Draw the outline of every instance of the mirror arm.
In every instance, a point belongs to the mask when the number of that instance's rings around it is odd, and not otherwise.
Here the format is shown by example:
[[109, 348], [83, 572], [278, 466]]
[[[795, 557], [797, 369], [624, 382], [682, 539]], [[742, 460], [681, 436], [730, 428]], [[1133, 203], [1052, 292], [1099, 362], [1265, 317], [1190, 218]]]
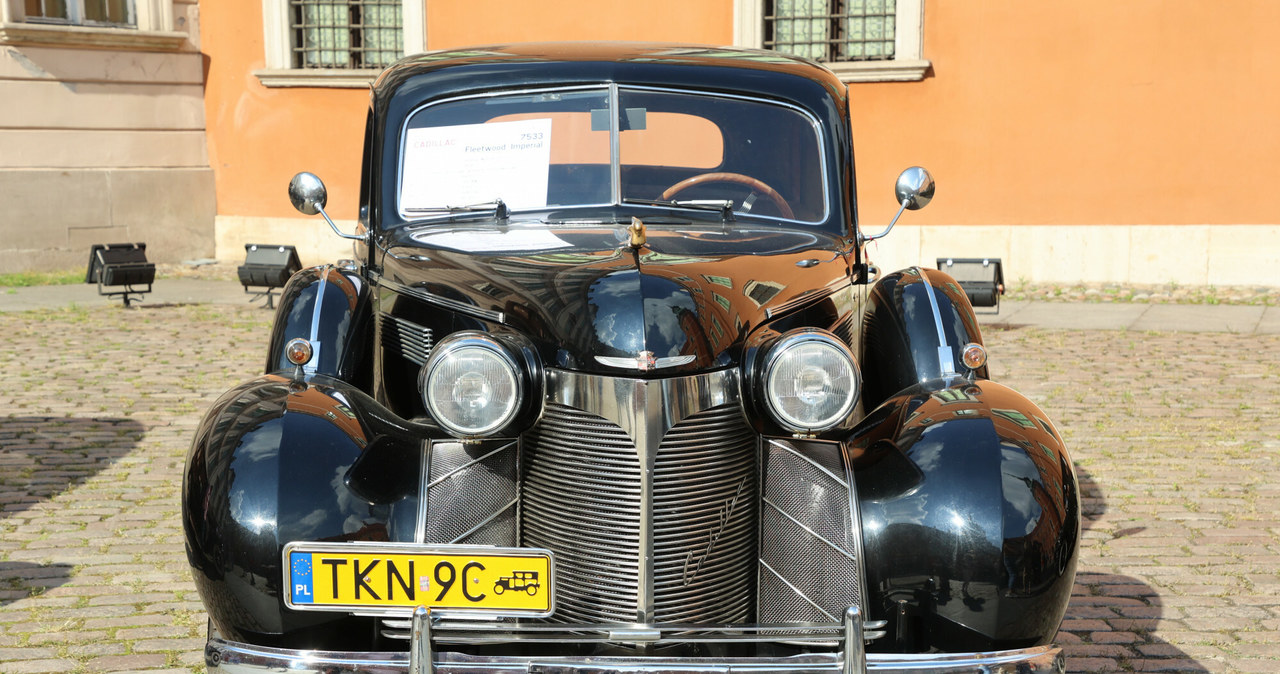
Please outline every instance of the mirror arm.
[[346, 239], [357, 240], [362, 242], [367, 240], [367, 234], [348, 234], [339, 230], [334, 222], [327, 213], [322, 205], [316, 203], [315, 208], [339, 237]]
[[873, 235], [864, 235], [860, 234], [861, 239], [860, 244], [864, 244], [878, 239], [888, 235], [895, 225], [898, 220], [906, 209], [911, 200], [903, 199], [897, 212], [887, 227], [882, 231]]

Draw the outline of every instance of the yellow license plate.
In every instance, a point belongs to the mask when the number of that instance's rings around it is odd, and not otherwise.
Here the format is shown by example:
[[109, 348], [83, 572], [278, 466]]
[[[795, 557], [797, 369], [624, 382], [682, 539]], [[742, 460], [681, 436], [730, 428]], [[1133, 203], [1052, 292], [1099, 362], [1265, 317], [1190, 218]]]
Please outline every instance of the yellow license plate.
[[553, 559], [550, 551], [540, 549], [442, 545], [296, 542], [287, 544], [284, 551], [284, 581], [287, 587], [286, 605], [295, 610], [343, 610], [391, 615], [409, 614], [418, 606], [450, 612], [504, 616], [546, 617], [554, 612]]

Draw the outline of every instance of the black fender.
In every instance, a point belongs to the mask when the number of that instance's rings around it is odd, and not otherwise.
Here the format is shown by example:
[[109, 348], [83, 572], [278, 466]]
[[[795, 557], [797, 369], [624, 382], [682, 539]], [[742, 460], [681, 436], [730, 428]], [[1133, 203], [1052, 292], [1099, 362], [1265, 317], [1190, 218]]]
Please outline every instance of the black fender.
[[[961, 348], [968, 343], [983, 344], [978, 321], [966, 294], [952, 277], [938, 270], [915, 267], [885, 275], [871, 290], [863, 317], [863, 340], [859, 360], [863, 375], [863, 409], [872, 409], [900, 391], [922, 382], [968, 372], [961, 360]], [[987, 367], [983, 366], [974, 373], [979, 379], [988, 377]]]
[[889, 620], [888, 635], [875, 647], [916, 653], [922, 650], [1000, 650], [1048, 643], [1055, 636], [1070, 598], [1077, 560], [1081, 526], [1079, 492], [1073, 466], [1058, 432], [1038, 407], [1010, 388], [990, 381], [957, 379], [926, 381], [891, 398], [856, 427], [845, 448], [855, 474], [867, 575], [869, 618]]
[[182, 514], [187, 552], [195, 583], [216, 629], [229, 639], [262, 645], [290, 648], [368, 648], [374, 633], [367, 620], [340, 614], [288, 611], [282, 598], [282, 549], [289, 541], [412, 541], [416, 524], [417, 494], [424, 439], [443, 436], [436, 428], [396, 418], [358, 388], [322, 374], [304, 380], [273, 373], [244, 383], [224, 394], [204, 416], [187, 457], [182, 496]]
[[296, 337], [311, 341], [314, 357], [306, 367], [306, 372], [333, 376], [368, 390], [368, 362], [370, 346], [364, 336], [372, 332], [366, 327], [372, 313], [369, 284], [357, 272], [332, 265], [322, 265], [301, 270], [293, 275], [282, 290], [269, 344], [264, 373], [293, 368], [284, 355], [285, 344]]

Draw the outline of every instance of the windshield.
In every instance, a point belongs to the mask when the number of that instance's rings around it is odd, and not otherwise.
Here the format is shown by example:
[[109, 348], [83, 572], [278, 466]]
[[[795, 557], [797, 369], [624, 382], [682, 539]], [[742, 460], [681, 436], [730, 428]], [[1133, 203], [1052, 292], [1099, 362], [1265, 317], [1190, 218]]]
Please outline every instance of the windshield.
[[454, 99], [422, 107], [410, 116], [401, 144], [398, 211], [405, 220], [416, 221], [482, 210], [511, 213], [623, 205], [704, 212], [814, 224], [825, 221], [828, 209], [822, 147], [816, 119], [798, 109], [762, 100], [674, 91], [602, 86]]

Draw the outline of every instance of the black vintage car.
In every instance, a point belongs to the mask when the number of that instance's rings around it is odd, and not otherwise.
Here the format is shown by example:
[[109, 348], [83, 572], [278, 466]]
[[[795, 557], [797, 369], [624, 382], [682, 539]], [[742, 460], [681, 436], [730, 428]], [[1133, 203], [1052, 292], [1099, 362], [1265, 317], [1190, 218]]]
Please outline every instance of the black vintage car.
[[[857, 222], [847, 86], [820, 65], [770, 52], [673, 45], [573, 44], [488, 47], [407, 57], [381, 75], [371, 91], [362, 174], [356, 260], [301, 270], [283, 289], [262, 376], [234, 388], [209, 409], [189, 453], [182, 496], [187, 552], [211, 621], [206, 656], [209, 672], [441, 672], [445, 674], [695, 672], [1025, 671], [1063, 668], [1062, 652], [1050, 646], [1071, 594], [1081, 528], [1077, 483], [1061, 438], [1041, 409], [989, 378], [979, 325], [962, 287], [941, 271], [916, 267], [884, 275], [867, 260], [864, 233]], [[897, 185], [898, 213], [927, 204], [934, 185], [923, 169], [908, 169]], [[325, 190], [318, 177], [301, 173], [289, 187], [299, 211], [324, 214]]]

